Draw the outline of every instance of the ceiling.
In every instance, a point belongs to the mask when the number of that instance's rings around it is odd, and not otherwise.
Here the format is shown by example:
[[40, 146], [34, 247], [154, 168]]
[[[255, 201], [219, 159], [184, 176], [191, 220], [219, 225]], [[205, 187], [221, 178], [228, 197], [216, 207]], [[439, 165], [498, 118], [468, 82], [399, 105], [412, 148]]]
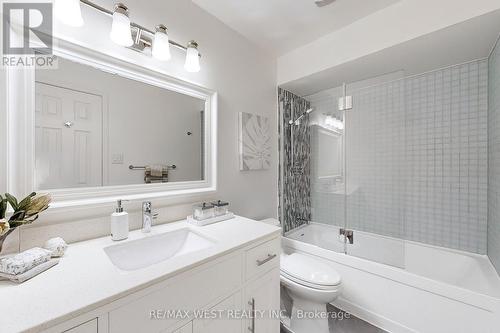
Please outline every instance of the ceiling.
[[297, 80], [281, 85], [282, 88], [289, 90], [301, 96], [307, 96], [323, 90], [340, 86], [343, 82], [351, 83], [402, 70], [405, 76], [409, 76], [477, 59], [488, 57], [500, 33], [500, 10], [492, 12], [397, 45], [372, 54], [325, 70]]
[[336, 0], [331, 4], [320, 8], [315, 5], [314, 0], [192, 0], [195, 4], [216, 17], [224, 23], [270, 53], [279, 56], [350, 24], [353, 22], [391, 5], [401, 0]]

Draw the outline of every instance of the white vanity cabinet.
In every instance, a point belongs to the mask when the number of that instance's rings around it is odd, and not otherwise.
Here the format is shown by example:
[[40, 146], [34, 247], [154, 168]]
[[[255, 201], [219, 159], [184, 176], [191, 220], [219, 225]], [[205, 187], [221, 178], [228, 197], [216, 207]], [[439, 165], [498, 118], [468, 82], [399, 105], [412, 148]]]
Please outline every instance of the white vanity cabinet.
[[99, 319], [95, 318], [91, 320], [81, 324], [77, 326], [64, 331], [64, 333], [97, 333], [98, 331], [98, 320]]
[[254, 319], [247, 320], [246, 331], [244, 332], [257, 333], [272, 333], [279, 332], [280, 328], [279, 319], [280, 299], [280, 285], [279, 268], [274, 268], [272, 271], [250, 282], [245, 289], [245, 298], [247, 301], [247, 308], [256, 314]]
[[189, 323], [180, 328], [173, 332], [174, 333], [192, 333], [193, 331], [193, 322], [189, 322]]
[[193, 332], [215, 333], [226, 332], [232, 332], [236, 333], [241, 332], [241, 320], [237, 320], [236, 318], [228, 316], [223, 316], [220, 318], [209, 318], [211, 316], [218, 316], [218, 313], [227, 314], [232, 311], [235, 315], [237, 312], [242, 310], [242, 291], [232, 295], [210, 309], [208, 318], [202, 318], [193, 320]]
[[247, 310], [256, 314], [254, 319], [250, 319], [246, 321], [245, 332], [256, 333], [270, 333], [279, 332], [279, 321], [278, 312], [280, 308], [280, 273], [279, 269], [280, 243], [273, 240], [263, 243], [247, 250], [245, 255], [246, 275], [247, 282], [244, 291], [244, 299]]
[[[83, 333], [216, 333], [279, 333], [279, 272], [280, 238], [275, 235], [270, 238], [264, 239], [189, 268], [164, 280], [137, 291], [90, 312], [44, 331], [46, 333], [58, 332]], [[167, 314], [169, 310], [178, 310], [178, 316], [172, 316], [173, 312]], [[257, 314], [254, 318], [248, 318], [252, 310]], [[189, 316], [185, 316], [183, 310], [188, 311]]]

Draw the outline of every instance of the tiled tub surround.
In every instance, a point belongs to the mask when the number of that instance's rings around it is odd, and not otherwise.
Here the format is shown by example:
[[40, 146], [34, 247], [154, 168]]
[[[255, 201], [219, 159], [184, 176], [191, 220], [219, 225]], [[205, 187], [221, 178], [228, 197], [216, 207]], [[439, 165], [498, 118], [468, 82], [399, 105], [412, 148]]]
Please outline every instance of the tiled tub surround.
[[[348, 189], [347, 202], [347, 227], [357, 230], [482, 254], [486, 254], [487, 204], [487, 113], [488, 65], [486, 60], [479, 60], [402, 79], [374, 85], [372, 80], [369, 87], [348, 89], [348, 94], [353, 96], [353, 109], [346, 112], [346, 164]], [[335, 225], [343, 225], [343, 214], [344, 196], [319, 190], [313, 186], [311, 200], [313, 221]], [[336, 99], [330, 98], [331, 109], [336, 110]], [[316, 108], [314, 95], [308, 98]]]
[[311, 212], [310, 193], [310, 139], [309, 116], [305, 115], [298, 126], [290, 126], [289, 121], [298, 117], [304, 113], [310, 107], [310, 103], [304, 99], [280, 88], [278, 89], [279, 107], [279, 143], [280, 151], [279, 202], [279, 206], [280, 220], [284, 227], [285, 232], [294, 229], [302, 224], [296, 217], [309, 220]]
[[488, 173], [489, 178], [488, 195], [488, 256], [500, 275], [500, 42], [497, 43], [490, 56], [489, 61], [489, 91], [488, 126], [488, 141], [489, 145], [488, 152]]

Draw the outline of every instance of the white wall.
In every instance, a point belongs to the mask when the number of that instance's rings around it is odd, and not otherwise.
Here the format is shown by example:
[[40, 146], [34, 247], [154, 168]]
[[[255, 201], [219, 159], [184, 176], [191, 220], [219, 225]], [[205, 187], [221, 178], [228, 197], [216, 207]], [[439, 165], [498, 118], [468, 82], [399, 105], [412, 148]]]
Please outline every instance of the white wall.
[[500, 8], [500, 2], [496, 0], [477, 0], [473, 1], [465, 0], [403, 0], [391, 6], [357, 21], [341, 29], [324, 36], [278, 58], [278, 84], [280, 85], [363, 57], [416, 38], [490, 12]]
[[[201, 72], [190, 74], [183, 69], [184, 53], [172, 49], [173, 59], [167, 63], [161, 63], [142, 54], [114, 45], [108, 37], [111, 23], [110, 18], [84, 7], [83, 13], [86, 24], [84, 28], [56, 27], [56, 34], [65, 39], [156, 70], [215, 90], [219, 92], [218, 139], [218, 192], [210, 197], [182, 197], [169, 200], [153, 200], [153, 205], [157, 208], [161, 206], [159, 222], [166, 222], [185, 217], [190, 210], [191, 203], [202, 199], [219, 198], [230, 201], [234, 212], [248, 217], [257, 218], [277, 215], [277, 142], [276, 133], [272, 132], [272, 164], [270, 170], [254, 172], [240, 172], [238, 158], [238, 112], [246, 112], [264, 115], [270, 118], [272, 128], [277, 128], [276, 93], [276, 64], [274, 59], [263, 52], [241, 36], [189, 1], [183, 0], [153, 0], [149, 1], [129, 0], [127, 4], [131, 11], [131, 19], [152, 29], [159, 23], [167, 24], [172, 39], [184, 43], [196, 38], [203, 56]], [[99, 207], [64, 210], [45, 214], [35, 225], [27, 227], [21, 236], [22, 248], [39, 243], [54, 235], [61, 235], [71, 241], [98, 236], [109, 232], [109, 216], [113, 205], [104, 205]], [[98, 4], [112, 9], [115, 0], [98, 0]], [[140, 203], [133, 202], [127, 205], [128, 210], [138, 212]], [[139, 226], [139, 216], [136, 212], [132, 216], [134, 228]]]
[[[174, 182], [178, 181], [201, 180], [201, 112], [205, 107], [206, 101], [125, 78], [60, 58], [57, 70], [37, 70], [36, 75], [37, 81], [101, 96], [103, 100], [103, 135], [108, 139], [103, 141], [103, 164], [105, 165], [103, 179], [104, 185], [144, 184], [144, 171], [129, 170], [128, 165], [141, 166], [159, 164], [175, 164], [178, 168], [169, 172], [169, 181]], [[113, 164], [112, 156], [120, 153], [123, 157], [123, 164]], [[192, 132], [191, 136], [186, 135], [188, 131]], [[99, 150], [94, 154], [101, 154]]]

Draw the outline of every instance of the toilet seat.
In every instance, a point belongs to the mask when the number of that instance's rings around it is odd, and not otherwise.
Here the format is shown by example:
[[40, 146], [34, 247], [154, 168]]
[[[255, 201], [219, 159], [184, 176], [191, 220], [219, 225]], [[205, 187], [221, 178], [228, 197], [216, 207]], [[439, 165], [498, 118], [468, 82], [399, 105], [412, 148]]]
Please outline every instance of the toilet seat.
[[290, 282], [303, 287], [320, 291], [334, 291], [340, 289], [340, 284], [338, 285], [329, 286], [325, 285], [318, 285], [305, 281], [301, 280], [289, 275], [285, 272], [281, 271], [281, 278], [282, 282], [286, 284]]
[[297, 253], [294, 253], [290, 255], [281, 254], [281, 260], [280, 269], [282, 277], [303, 286], [318, 290], [334, 290], [338, 289], [341, 283], [341, 278], [337, 271], [325, 263], [317, 259]]
[[280, 280], [282, 285], [292, 300], [292, 308], [290, 325], [292, 331], [300, 333], [308, 333], [312, 332], [321, 333], [329, 333], [328, 316], [321, 316], [309, 318], [305, 318], [300, 316], [301, 311], [308, 313], [328, 313], [327, 305], [335, 300], [341, 293], [342, 288], [340, 274], [326, 262], [311, 256], [307, 256], [299, 253], [294, 253], [290, 255], [281, 254], [280, 267]]

